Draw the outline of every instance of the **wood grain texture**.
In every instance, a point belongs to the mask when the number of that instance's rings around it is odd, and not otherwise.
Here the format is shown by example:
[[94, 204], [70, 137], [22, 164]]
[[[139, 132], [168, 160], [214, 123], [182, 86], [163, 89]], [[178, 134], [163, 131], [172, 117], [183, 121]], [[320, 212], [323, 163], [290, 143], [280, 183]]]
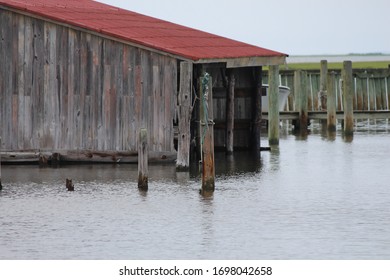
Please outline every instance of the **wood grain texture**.
[[2, 135], [5, 150], [12, 151], [38, 150], [43, 151], [63, 150], [126, 151], [137, 151], [137, 137], [136, 132], [143, 124], [148, 130], [148, 140], [151, 151], [165, 151], [174, 152], [173, 139], [173, 121], [175, 117], [177, 88], [177, 66], [176, 59], [141, 49], [67, 27], [7, 11], [0, 12], [0, 94], [1, 106], [0, 135]]

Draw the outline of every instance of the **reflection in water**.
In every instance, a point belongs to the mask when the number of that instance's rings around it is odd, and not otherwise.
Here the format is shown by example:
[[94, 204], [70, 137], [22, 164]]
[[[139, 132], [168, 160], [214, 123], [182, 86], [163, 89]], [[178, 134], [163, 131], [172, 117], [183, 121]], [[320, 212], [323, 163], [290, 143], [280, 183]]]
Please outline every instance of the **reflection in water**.
[[[210, 196], [198, 194], [201, 184], [197, 166], [192, 165], [190, 173], [176, 173], [174, 165], [149, 165], [149, 189], [147, 193], [137, 190], [137, 165], [98, 165], [64, 166], [57, 168], [41, 168], [34, 166], [2, 166], [3, 189], [0, 193], [0, 259], [386, 259], [390, 258], [390, 192], [388, 186], [390, 159], [388, 144], [390, 130], [387, 122], [377, 122], [369, 125], [379, 129], [371, 130], [364, 126], [357, 126], [353, 142], [346, 143], [340, 130], [330, 137], [320, 127], [313, 126], [306, 140], [298, 142], [295, 135], [283, 132], [279, 147], [271, 147], [271, 151], [256, 155], [250, 152], [235, 152], [233, 156], [227, 156], [223, 153], [216, 153], [216, 191]], [[71, 178], [75, 186], [75, 192], [68, 192], [65, 187], [65, 178]], [[265, 135], [261, 142], [269, 143]]]

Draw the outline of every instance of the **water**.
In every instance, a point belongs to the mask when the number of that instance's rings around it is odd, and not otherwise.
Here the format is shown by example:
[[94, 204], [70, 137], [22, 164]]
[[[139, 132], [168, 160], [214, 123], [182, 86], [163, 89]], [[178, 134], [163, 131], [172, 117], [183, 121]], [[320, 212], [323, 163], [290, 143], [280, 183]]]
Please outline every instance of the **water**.
[[[118, 165], [69, 166], [58, 168], [41, 168], [34, 166], [2, 166], [3, 189], [0, 193], [0, 259], [390, 259], [390, 253], [390, 127], [387, 122], [359, 122], [353, 139], [344, 139], [339, 131], [336, 135], [328, 135], [317, 126], [313, 126], [311, 134], [306, 138], [295, 137], [287, 130], [282, 130], [280, 148], [271, 152], [263, 152], [258, 161], [247, 153], [238, 153], [233, 157], [217, 154], [217, 180], [216, 191], [212, 197], [203, 197], [198, 193], [200, 182], [196, 173], [176, 173], [173, 165], [150, 166], [150, 180], [148, 193], [137, 191], [137, 167], [133, 165]], [[67, 177], [72, 178], [75, 184], [75, 192], [66, 192], [65, 181]], [[263, 138], [263, 146], [267, 146], [267, 139]]]

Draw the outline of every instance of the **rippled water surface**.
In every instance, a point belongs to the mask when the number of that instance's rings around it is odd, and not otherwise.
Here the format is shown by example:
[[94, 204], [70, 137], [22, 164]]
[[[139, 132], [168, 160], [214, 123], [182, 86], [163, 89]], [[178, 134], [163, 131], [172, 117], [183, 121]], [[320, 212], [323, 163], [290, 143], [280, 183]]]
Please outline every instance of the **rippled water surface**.
[[[137, 190], [137, 165], [97, 165], [68, 166], [57, 168], [41, 168], [34, 166], [2, 166], [2, 180], [4, 188], [0, 193], [0, 259], [390, 259], [390, 127], [387, 121], [378, 123], [363, 122], [358, 124], [353, 139], [345, 139], [339, 132], [335, 135], [328, 135], [315, 125], [308, 137], [298, 137], [282, 129], [279, 149], [262, 153], [258, 160], [249, 153], [238, 153], [230, 157], [220, 154], [216, 155], [217, 180], [215, 193], [211, 198], [199, 195], [200, 180], [196, 172], [186, 173], [176, 173], [173, 165], [150, 165], [149, 191], [145, 193]], [[66, 192], [65, 178], [72, 178], [75, 184], [75, 192]], [[263, 146], [267, 146], [267, 139], [263, 138]]]

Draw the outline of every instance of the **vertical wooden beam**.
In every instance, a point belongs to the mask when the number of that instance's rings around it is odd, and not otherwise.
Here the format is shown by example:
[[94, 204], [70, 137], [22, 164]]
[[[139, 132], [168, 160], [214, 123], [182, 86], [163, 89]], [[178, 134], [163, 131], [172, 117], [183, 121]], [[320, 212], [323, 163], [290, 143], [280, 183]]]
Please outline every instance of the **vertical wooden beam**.
[[235, 78], [234, 74], [233, 69], [230, 69], [228, 73], [228, 89], [227, 93], [226, 112], [226, 153], [228, 154], [232, 154], [234, 150], [234, 120], [235, 116], [234, 109], [234, 100], [235, 82]]
[[328, 74], [327, 83], [327, 129], [330, 131], [335, 131], [337, 122], [336, 115], [336, 88], [335, 90], [336, 85], [336, 81], [335, 72], [332, 71], [332, 72]]
[[254, 67], [254, 92], [253, 96], [252, 119], [252, 149], [255, 151], [261, 151], [261, 143], [260, 138], [261, 134], [262, 106], [261, 98], [262, 96], [262, 67]]
[[200, 94], [199, 98], [201, 99], [200, 110], [200, 132], [202, 152], [202, 186], [201, 193], [206, 194], [214, 191], [215, 187], [215, 172], [214, 149], [214, 135], [213, 108], [212, 78], [206, 72], [200, 79]]
[[268, 100], [269, 107], [268, 111], [269, 121], [268, 127], [269, 145], [279, 145], [279, 81], [279, 65], [271, 65], [269, 68], [269, 77]]
[[2, 190], [2, 181], [1, 166], [1, 157], [2, 143], [2, 139], [0, 136], [0, 190]]
[[343, 84], [343, 92], [344, 114], [344, 133], [348, 135], [352, 135], [353, 133], [354, 124], [353, 115], [353, 85], [352, 66], [352, 62], [350, 61], [344, 61], [343, 64], [342, 74]]
[[185, 171], [189, 170], [190, 158], [190, 146], [191, 138], [190, 128], [192, 109], [192, 63], [188, 62], [180, 62], [180, 80], [178, 102], [179, 102], [178, 115], [179, 119], [178, 130], [179, 130], [178, 137], [178, 150], [176, 166], [177, 170], [181, 171]]
[[307, 78], [307, 74], [306, 72], [301, 70], [297, 70], [294, 74], [294, 92], [296, 96], [296, 109], [299, 113], [299, 120], [297, 126], [302, 134], [307, 132], [308, 120], [308, 97]]
[[327, 89], [328, 67], [327, 60], [321, 60], [320, 77], [320, 89], [318, 98], [319, 100], [318, 105], [319, 103], [319, 110], [326, 110], [327, 106]]
[[147, 129], [142, 128], [139, 133], [138, 152], [138, 187], [139, 189], [147, 191], [148, 189], [148, 156]]

